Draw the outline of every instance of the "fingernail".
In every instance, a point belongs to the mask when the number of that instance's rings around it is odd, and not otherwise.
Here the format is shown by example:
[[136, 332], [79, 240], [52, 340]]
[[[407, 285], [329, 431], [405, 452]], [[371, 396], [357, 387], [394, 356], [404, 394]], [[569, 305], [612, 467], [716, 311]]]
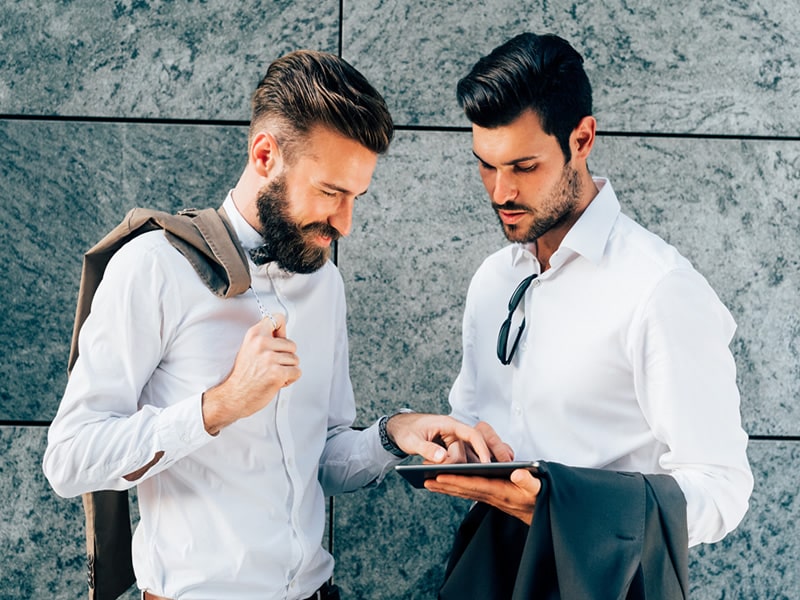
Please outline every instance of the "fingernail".
[[446, 452], [443, 448], [439, 448], [434, 455], [434, 460], [437, 462], [441, 462], [446, 456]]

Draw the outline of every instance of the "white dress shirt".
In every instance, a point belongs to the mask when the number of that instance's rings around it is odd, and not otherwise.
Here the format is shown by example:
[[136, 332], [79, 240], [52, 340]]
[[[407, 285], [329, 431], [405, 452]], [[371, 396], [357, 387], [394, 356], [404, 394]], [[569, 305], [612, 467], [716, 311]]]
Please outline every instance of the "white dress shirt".
[[[594, 181], [600, 191], [550, 258], [551, 268], [541, 273], [538, 260], [527, 245], [512, 244], [489, 256], [475, 274], [469, 289], [463, 323], [463, 364], [450, 395], [453, 416], [471, 424], [484, 419], [514, 448], [516, 459], [542, 459], [575, 466], [673, 475], [687, 499], [689, 545], [717, 541], [739, 524], [746, 511], [753, 481], [746, 454], [748, 437], [742, 429], [735, 366], [729, 345], [736, 327], [732, 317], [705, 280], [677, 250], [624, 215], [609, 182], [599, 178]], [[525, 295], [508, 337], [511, 346], [524, 310], [526, 325], [511, 364], [504, 367], [496, 356], [497, 337], [513, 291], [526, 276], [538, 273]]]
[[[157, 231], [140, 235], [117, 252], [109, 264], [80, 335], [79, 355], [48, 437], [43, 470], [58, 494], [68, 497], [95, 490], [137, 487], [141, 519], [133, 539], [133, 561], [139, 587], [176, 600], [253, 600], [306, 598], [332, 574], [333, 558], [321, 546], [325, 520], [324, 496], [356, 489], [382, 477], [398, 460], [382, 448], [375, 424], [361, 433], [350, 428], [356, 414], [349, 374], [344, 288], [337, 268], [330, 262], [312, 275], [289, 275], [272, 262], [260, 267], [250, 264], [253, 289], [267, 310], [287, 315], [287, 336], [295, 342], [303, 375], [262, 410], [223, 429], [216, 438], [206, 434], [201, 413], [201, 394], [227, 376], [246, 331], [261, 319], [253, 290], [231, 299], [216, 298], [203, 284], [185, 258]], [[223, 205], [244, 248], [261, 245], [261, 236], [243, 220], [229, 195]], [[165, 456], [136, 483], [122, 478], [149, 462], [159, 450]]]

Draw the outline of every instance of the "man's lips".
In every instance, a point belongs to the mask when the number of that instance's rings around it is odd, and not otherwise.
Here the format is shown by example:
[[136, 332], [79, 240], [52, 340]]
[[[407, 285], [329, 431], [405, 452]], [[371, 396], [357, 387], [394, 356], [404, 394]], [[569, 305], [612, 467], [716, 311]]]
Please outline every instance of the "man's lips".
[[514, 225], [518, 223], [527, 213], [527, 211], [513, 210], [506, 210], [498, 209], [497, 213], [504, 225]]

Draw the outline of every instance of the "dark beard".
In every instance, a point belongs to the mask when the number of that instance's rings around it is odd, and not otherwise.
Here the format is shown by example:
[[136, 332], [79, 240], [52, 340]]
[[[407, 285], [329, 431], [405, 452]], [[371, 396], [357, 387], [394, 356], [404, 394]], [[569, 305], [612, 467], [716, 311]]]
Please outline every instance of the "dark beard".
[[330, 255], [330, 247], [315, 244], [311, 238], [321, 234], [335, 240], [340, 237], [340, 233], [328, 224], [319, 222], [300, 227], [289, 216], [285, 177], [280, 176], [260, 190], [257, 200], [257, 207], [261, 224], [261, 233], [264, 240], [264, 247], [270, 257], [284, 270], [292, 273], [307, 274], [318, 270], [325, 265]]
[[[567, 162], [562, 171], [562, 175], [555, 189], [552, 190], [547, 202], [549, 209], [546, 214], [536, 215], [537, 217], [523, 235], [519, 235], [520, 231], [516, 225], [505, 226], [501, 221], [505, 235], [510, 241], [524, 243], [532, 243], [549, 231], [566, 221], [573, 213], [581, 193], [581, 183], [577, 172]], [[503, 206], [492, 204], [496, 211], [501, 208], [531, 211], [527, 206], [508, 201]]]

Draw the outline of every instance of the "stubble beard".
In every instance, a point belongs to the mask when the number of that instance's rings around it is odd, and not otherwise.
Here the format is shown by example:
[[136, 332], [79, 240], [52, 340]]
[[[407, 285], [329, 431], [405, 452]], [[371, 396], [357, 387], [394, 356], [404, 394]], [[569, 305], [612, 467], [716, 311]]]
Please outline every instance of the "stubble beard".
[[566, 221], [575, 211], [581, 195], [581, 183], [577, 171], [567, 162], [562, 170], [561, 177], [544, 202], [541, 209], [535, 210], [526, 205], [510, 202], [506, 203], [500, 207], [495, 206], [496, 212], [499, 208], [518, 209], [525, 210], [533, 215], [533, 221], [526, 231], [521, 230], [519, 226], [514, 224], [506, 225], [500, 220], [506, 238], [511, 242], [526, 243], [532, 243], [549, 231]]
[[261, 232], [268, 254], [287, 272], [305, 274], [314, 272], [323, 267], [330, 257], [330, 247], [316, 244], [312, 238], [321, 235], [336, 241], [341, 234], [327, 223], [316, 222], [301, 227], [290, 217], [285, 176], [281, 175], [260, 190], [257, 199], [257, 207], [261, 224]]

